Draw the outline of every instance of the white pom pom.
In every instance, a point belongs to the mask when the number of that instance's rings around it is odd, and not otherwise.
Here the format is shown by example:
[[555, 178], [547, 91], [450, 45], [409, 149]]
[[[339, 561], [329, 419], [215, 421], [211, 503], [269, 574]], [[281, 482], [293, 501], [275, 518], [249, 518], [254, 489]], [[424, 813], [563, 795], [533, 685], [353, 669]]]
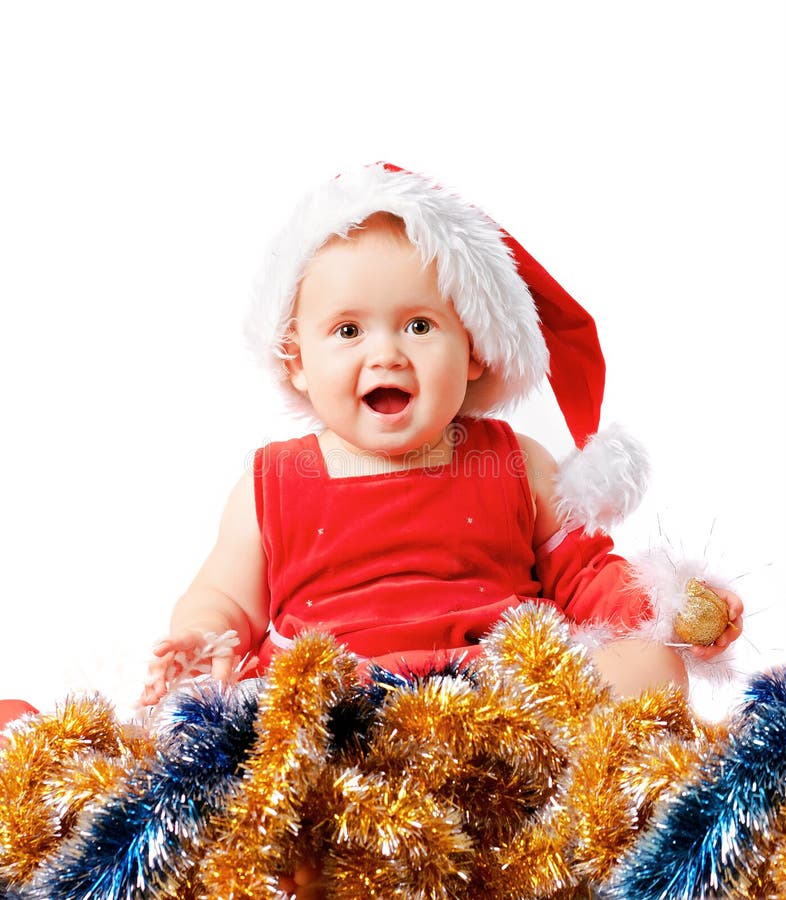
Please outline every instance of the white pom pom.
[[556, 480], [557, 512], [562, 522], [575, 526], [582, 525], [588, 534], [610, 530], [638, 506], [646, 490], [650, 472], [649, 460], [643, 445], [626, 434], [621, 427], [614, 425], [592, 437], [581, 451], [576, 451], [561, 464]]

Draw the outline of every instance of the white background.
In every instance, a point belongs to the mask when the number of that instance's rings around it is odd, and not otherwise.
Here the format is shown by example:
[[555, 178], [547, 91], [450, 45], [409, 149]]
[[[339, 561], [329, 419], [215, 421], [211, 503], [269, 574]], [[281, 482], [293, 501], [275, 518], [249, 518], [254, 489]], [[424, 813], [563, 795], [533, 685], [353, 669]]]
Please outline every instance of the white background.
[[[137, 694], [150, 644], [165, 631], [170, 608], [211, 546], [225, 498], [255, 446], [290, 433], [242, 343], [242, 319], [262, 248], [303, 189], [350, 166], [385, 158], [455, 186], [514, 234], [596, 317], [609, 365], [604, 422], [620, 421], [649, 447], [656, 472], [649, 498], [617, 536], [624, 553], [645, 549], [661, 532], [692, 556], [706, 552], [744, 597], [750, 614], [736, 667], [743, 673], [786, 660], [784, 484], [784, 5], [780, 2], [602, 2], [378, 3], [3, 3], [0, 7], [0, 362], [3, 436], [0, 440], [0, 696], [20, 696], [46, 709], [75, 686], [103, 690], [124, 710]], [[571, 447], [552, 398], [547, 390], [512, 421], [561, 456]], [[697, 694], [708, 710], [724, 712], [735, 692]]]

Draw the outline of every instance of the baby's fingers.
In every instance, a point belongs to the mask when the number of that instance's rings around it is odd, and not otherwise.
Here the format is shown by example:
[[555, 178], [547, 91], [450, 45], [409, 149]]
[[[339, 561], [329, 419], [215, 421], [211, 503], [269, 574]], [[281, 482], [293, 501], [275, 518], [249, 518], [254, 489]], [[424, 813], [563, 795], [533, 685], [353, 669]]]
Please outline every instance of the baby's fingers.
[[721, 589], [715, 591], [725, 602], [728, 608], [730, 621], [734, 622], [741, 617], [744, 611], [743, 603], [739, 596], [730, 591]]
[[732, 592], [728, 591], [722, 591], [720, 595], [726, 603], [728, 608], [729, 623], [726, 629], [715, 643], [723, 648], [728, 646], [741, 635], [743, 626], [743, 617], [744, 607], [740, 598]]
[[691, 651], [698, 659], [706, 661], [711, 660], [729, 647], [741, 634], [741, 616], [738, 620], [740, 623], [739, 627], [731, 621], [725, 630], [715, 641], [712, 645], [706, 646], [692, 646]]
[[223, 683], [230, 681], [238, 658], [234, 654], [230, 656], [216, 656], [212, 657], [211, 674], [213, 678]]
[[143, 706], [154, 706], [161, 698], [165, 692], [165, 687], [162, 679], [155, 682], [145, 685], [141, 695], [138, 701], [138, 705]]
[[154, 658], [149, 662], [147, 675], [140, 702], [144, 705], [154, 705], [166, 692], [167, 688], [166, 679], [167, 673], [173, 663], [175, 654], [170, 651]]

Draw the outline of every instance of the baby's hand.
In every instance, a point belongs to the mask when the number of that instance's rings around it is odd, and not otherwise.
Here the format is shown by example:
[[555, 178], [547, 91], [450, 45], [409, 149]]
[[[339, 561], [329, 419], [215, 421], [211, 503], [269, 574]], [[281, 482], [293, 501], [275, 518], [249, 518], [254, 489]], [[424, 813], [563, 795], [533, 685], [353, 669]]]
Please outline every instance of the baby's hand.
[[693, 646], [690, 651], [698, 658], [705, 661], [710, 660], [718, 655], [730, 646], [732, 642], [738, 639], [742, 632], [744, 607], [742, 602], [738, 596], [732, 592], [725, 589], [711, 588], [727, 604], [729, 622], [722, 634], [709, 646]]
[[146, 684], [139, 702], [143, 706], [155, 705], [171, 688], [184, 681], [200, 674], [209, 674], [218, 681], [227, 682], [232, 678], [237, 661], [234, 649], [240, 642], [236, 631], [228, 631], [219, 637], [215, 633], [190, 630], [164, 639], [153, 647], [154, 658], [149, 663]]

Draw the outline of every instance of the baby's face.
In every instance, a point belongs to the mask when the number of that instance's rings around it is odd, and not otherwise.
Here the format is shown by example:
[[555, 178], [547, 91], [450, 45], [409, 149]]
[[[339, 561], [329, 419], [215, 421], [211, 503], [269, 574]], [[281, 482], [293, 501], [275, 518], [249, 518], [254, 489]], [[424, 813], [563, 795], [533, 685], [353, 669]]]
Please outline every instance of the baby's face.
[[468, 382], [479, 377], [484, 367], [471, 357], [470, 340], [454, 308], [439, 293], [435, 263], [424, 269], [418, 250], [403, 236], [385, 227], [373, 226], [354, 232], [349, 240], [333, 239], [312, 260], [302, 281], [295, 311], [294, 337], [289, 349], [296, 357], [288, 363], [293, 387], [307, 395], [321, 421], [350, 448], [360, 451], [398, 456], [441, 443], [444, 431], [463, 404]]

